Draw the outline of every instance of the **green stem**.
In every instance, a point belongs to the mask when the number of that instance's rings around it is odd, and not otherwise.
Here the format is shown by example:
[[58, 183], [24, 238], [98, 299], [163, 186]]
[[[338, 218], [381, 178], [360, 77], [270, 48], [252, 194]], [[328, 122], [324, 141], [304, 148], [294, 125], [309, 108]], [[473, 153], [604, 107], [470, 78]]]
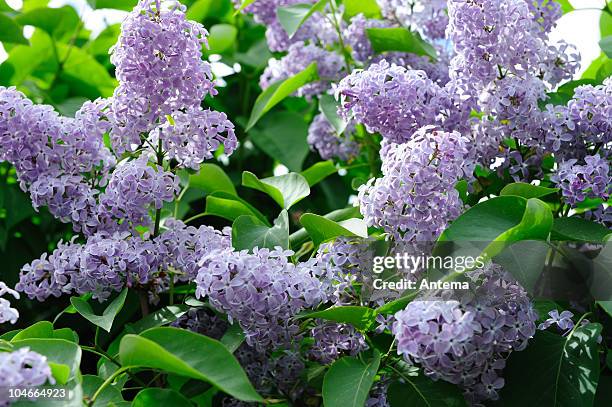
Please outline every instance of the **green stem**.
[[88, 406], [93, 406], [96, 400], [105, 389], [110, 385], [111, 385], [114, 380], [122, 374], [128, 371], [129, 367], [121, 367], [115, 371], [112, 375], [103, 382], [93, 395], [91, 399], [87, 403]]
[[343, 39], [342, 32], [337, 16], [337, 11], [335, 3], [335, 0], [330, 0], [329, 2], [333, 17], [332, 21], [336, 31], [338, 35], [339, 42], [346, 65], [347, 73], [351, 73], [352, 70], [350, 58]]
[[185, 224], [188, 224], [193, 221], [199, 219], [208, 215], [208, 214], [204, 212], [199, 214], [191, 217], [184, 221]]
[[[155, 223], [153, 237], [157, 237], [159, 235], [161, 218], [161, 208], [156, 210], [155, 219]], [[157, 153], [157, 164], [161, 167], [163, 167], [163, 158], [164, 158], [162, 146], [162, 141], [161, 137], [159, 137]]]

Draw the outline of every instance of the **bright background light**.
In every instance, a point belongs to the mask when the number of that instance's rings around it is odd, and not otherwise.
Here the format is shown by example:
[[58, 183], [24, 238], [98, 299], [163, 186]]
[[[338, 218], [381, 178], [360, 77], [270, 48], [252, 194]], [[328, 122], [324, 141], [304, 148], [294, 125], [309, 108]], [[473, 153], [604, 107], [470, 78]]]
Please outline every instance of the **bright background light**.
[[[600, 34], [599, 22], [601, 11], [605, 4], [605, 0], [569, 0], [576, 9], [582, 9], [564, 15], [558, 22], [557, 26], [551, 34], [551, 39], [555, 42], [562, 39], [576, 46], [582, 57], [582, 70], [577, 74], [578, 78], [590, 64], [595, 59], [600, 55], [601, 51], [598, 45]], [[86, 0], [50, 0], [49, 5], [53, 7], [58, 7], [68, 4], [72, 5], [82, 17], [85, 23], [85, 27], [91, 31], [94, 37], [109, 25], [121, 22], [127, 13], [123, 11], [106, 9], [100, 10], [94, 10], [88, 5]], [[5, 0], [10, 6], [17, 9], [21, 7], [23, 0]], [[6, 53], [0, 43], [0, 63], [6, 59]], [[31, 30], [25, 30], [25, 34], [31, 35]]]

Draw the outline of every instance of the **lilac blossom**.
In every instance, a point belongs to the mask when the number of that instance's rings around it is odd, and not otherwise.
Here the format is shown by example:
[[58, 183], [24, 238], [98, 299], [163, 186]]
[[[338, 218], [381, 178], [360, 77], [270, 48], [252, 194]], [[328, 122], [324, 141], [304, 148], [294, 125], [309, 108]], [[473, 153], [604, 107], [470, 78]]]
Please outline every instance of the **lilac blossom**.
[[612, 79], [607, 78], [602, 85], [595, 86], [585, 85], [577, 87], [574, 91], [574, 96], [567, 106], [569, 117], [576, 125], [576, 134], [592, 143], [599, 143], [606, 144], [612, 142]]
[[283, 80], [296, 74], [304, 70], [312, 63], [316, 63], [318, 74], [320, 80], [307, 84], [302, 87], [296, 92], [297, 96], [304, 96], [308, 97], [323, 93], [330, 87], [330, 83], [339, 80], [342, 76], [345, 68], [343, 58], [336, 53], [319, 47], [315, 45], [298, 42], [289, 47], [287, 55], [279, 59], [271, 59], [266, 69], [260, 78], [260, 85], [262, 89], [266, 89], [274, 83]]
[[152, 220], [149, 213], [149, 209], [160, 210], [165, 202], [171, 202], [180, 190], [178, 177], [172, 173], [164, 171], [161, 166], [150, 163], [147, 155], [143, 154], [138, 159], [121, 162], [113, 172], [105, 191], [100, 197], [100, 217], [115, 219], [125, 225], [125, 229], [132, 229], [138, 226], [151, 226]]
[[345, 30], [343, 34], [346, 43], [351, 49], [353, 58], [357, 61], [364, 63], [375, 54], [367, 34], [367, 29], [374, 28], [384, 28], [392, 26], [387, 20], [368, 19], [361, 13], [351, 18], [350, 25]]
[[368, 349], [364, 336], [353, 327], [348, 324], [325, 321], [317, 321], [316, 326], [312, 328], [310, 334], [315, 341], [308, 353], [309, 358], [323, 364], [329, 364], [341, 357], [347, 355], [354, 356], [364, 350]]
[[9, 322], [14, 325], [19, 317], [19, 312], [14, 308], [12, 308], [10, 302], [4, 298], [1, 297], [7, 294], [11, 295], [16, 299], [20, 299], [19, 293], [12, 289], [7, 286], [4, 282], [0, 281], [0, 325], [6, 322]]
[[155, 240], [159, 246], [159, 250], [163, 251], [163, 257], [164, 267], [176, 274], [177, 280], [182, 281], [190, 281], [196, 278], [199, 268], [198, 264], [201, 259], [207, 256], [212, 252], [231, 248], [231, 228], [225, 228], [221, 232], [209, 226], [204, 225], [197, 228], [192, 226], [188, 226], [179, 220], [169, 219], [164, 222], [165, 231], [158, 237]]
[[220, 340], [227, 330], [229, 326], [228, 322], [211, 311], [205, 308], [191, 308], [183, 315], [170, 325], [170, 326], [189, 330], [193, 332], [213, 338], [213, 339]]
[[46, 357], [29, 349], [28, 347], [24, 347], [10, 352], [4, 352], [0, 351], [0, 387], [3, 388], [0, 392], [0, 403], [8, 403], [7, 387], [32, 387], [44, 385], [45, 383], [56, 384], [54, 379]]
[[159, 145], [157, 140], [161, 139], [163, 149], [166, 153], [168, 158], [176, 160], [181, 166], [198, 170], [203, 161], [212, 158], [215, 151], [222, 145], [225, 154], [230, 155], [237, 148], [238, 142], [234, 130], [234, 126], [227, 118], [225, 113], [197, 108], [193, 108], [183, 112], [177, 112], [172, 115], [172, 120], [167, 120], [159, 127], [151, 132], [150, 140], [153, 146]]
[[345, 161], [349, 161], [359, 154], [359, 144], [350, 138], [354, 132], [354, 126], [349, 125], [340, 136], [335, 129], [327, 119], [323, 113], [316, 115], [309, 128], [307, 141], [313, 151], [317, 151], [323, 160], [335, 158]]
[[387, 154], [383, 159], [382, 178], [371, 180], [359, 188], [359, 200], [361, 213], [368, 225], [381, 228], [396, 239], [408, 241], [434, 241], [451, 221], [460, 215], [463, 205], [454, 184], [464, 176], [471, 174], [472, 162], [470, 158], [466, 138], [457, 133], [447, 133], [431, 127], [424, 127], [415, 133], [413, 139], [404, 144], [391, 146]]
[[572, 319], [574, 315], [571, 311], [565, 310], [560, 313], [558, 310], [553, 310], [548, 313], [550, 318], [547, 319], [542, 323], [538, 325], [538, 330], [545, 330], [552, 326], [557, 326], [560, 330], [565, 331], [571, 330], [575, 325]]
[[303, 309], [315, 307], [327, 298], [323, 283], [318, 279], [320, 272], [313, 258], [305, 263], [292, 264], [288, 258], [294, 253], [279, 248], [272, 250], [255, 248], [252, 253], [230, 249], [214, 251], [201, 260], [201, 266], [196, 279], [197, 286], [196, 295], [200, 298], [205, 298], [218, 310], [227, 314], [230, 322], [237, 321], [245, 332], [247, 343], [260, 349], [273, 348], [285, 346], [294, 340], [298, 332], [298, 325], [289, 319]]
[[369, 132], [378, 133], [393, 142], [402, 143], [410, 139], [415, 132], [423, 126], [437, 124], [448, 127], [456, 125], [455, 115], [463, 114], [461, 109], [454, 105], [453, 97], [443, 88], [434, 83], [423, 71], [408, 70], [403, 67], [392, 65], [383, 60], [379, 63], [371, 65], [367, 70], [353, 72], [339, 83], [335, 93], [342, 96], [342, 106], [339, 112], [347, 119], [353, 118], [358, 122], [364, 124]]
[[468, 399], [475, 403], [499, 398], [497, 391], [504, 385], [501, 375], [508, 352], [523, 350], [531, 337], [535, 334], [537, 316], [524, 290], [512, 277], [497, 265], [491, 265], [471, 276], [479, 286], [473, 293], [457, 300], [438, 300], [432, 299], [416, 300], [408, 304], [406, 309], [395, 314], [396, 321], [393, 327], [393, 333], [396, 337], [398, 351], [408, 363], [420, 365], [426, 374], [434, 379], [441, 379], [462, 387]]
[[116, 76], [119, 81], [112, 100], [111, 114], [113, 126], [111, 134], [111, 138], [114, 150], [119, 154], [127, 150], [131, 151], [142, 142], [141, 135], [153, 129], [160, 120], [177, 110], [199, 106], [206, 95], [215, 95], [210, 65], [202, 59], [202, 46], [206, 44], [207, 32], [201, 24], [186, 20], [183, 6], [177, 6], [178, 2], [166, 9], [163, 1], [159, 10], [160, 2], [151, 0], [141, 0], [135, 8], [122, 23], [120, 36], [117, 43], [112, 50], [111, 61], [116, 68]]
[[584, 165], [579, 164], [576, 159], [569, 160], [561, 163], [556, 174], [551, 178], [561, 190], [562, 195], [567, 203], [574, 207], [579, 203], [588, 198], [590, 199], [599, 198], [606, 202], [612, 192], [612, 178], [608, 161], [599, 155], [584, 157]]

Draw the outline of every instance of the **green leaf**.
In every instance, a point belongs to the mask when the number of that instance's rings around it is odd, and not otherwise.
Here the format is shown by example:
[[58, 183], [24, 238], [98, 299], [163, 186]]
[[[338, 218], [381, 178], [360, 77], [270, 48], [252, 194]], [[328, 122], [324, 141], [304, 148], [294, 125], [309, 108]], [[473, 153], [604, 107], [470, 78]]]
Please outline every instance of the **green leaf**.
[[94, 57], [78, 47], [70, 47], [64, 44], [58, 44], [58, 52], [62, 60], [65, 60], [61, 77], [66, 82], [74, 88], [79, 90], [81, 96], [92, 98], [113, 96], [112, 95], [117, 85], [117, 81], [111, 77], [106, 68], [99, 63]]
[[171, 323], [175, 321], [188, 311], [189, 307], [186, 305], [181, 304], [164, 307], [150, 314], [138, 321], [127, 325], [126, 329], [128, 332], [137, 334], [151, 328], [157, 327]]
[[110, 48], [116, 43], [118, 38], [121, 31], [121, 24], [114, 24], [107, 27], [93, 40], [88, 44], [86, 48], [91, 55], [98, 56], [104, 56], [108, 55]]
[[307, 142], [308, 126], [300, 114], [293, 112], [276, 112], [269, 115], [261, 122], [257, 129], [253, 129], [250, 133], [250, 140], [260, 149], [272, 158], [278, 161], [284, 165], [291, 171], [301, 171], [303, 163], [309, 151], [309, 146]]
[[477, 257], [491, 258], [498, 254], [512, 243], [523, 240], [546, 240], [552, 227], [553, 219], [551, 211], [548, 205], [536, 198], [527, 199], [515, 196], [501, 196], [480, 203], [471, 208], [454, 221], [440, 236], [438, 247], [443, 248], [446, 242], [452, 242], [454, 247], [453, 255], [461, 255]]
[[349, 19], [361, 13], [367, 18], [378, 19], [382, 18], [381, 10], [378, 5], [376, 0], [343, 0], [345, 11], [344, 16]]
[[598, 223], [587, 220], [577, 217], [555, 218], [554, 220], [551, 237], [551, 240], [564, 241], [568, 240], [586, 242], [604, 242], [606, 236], [612, 232], [609, 229]]
[[601, 83], [602, 82], [607, 78], [611, 76], [612, 76], [612, 61], [611, 59], [607, 59], [599, 68], [597, 71], [596, 76], [596, 80]]
[[301, 175], [297, 173], [291, 173], [273, 177], [265, 178], [260, 180], [256, 175], [248, 171], [244, 171], [242, 178], [242, 185], [262, 192], [268, 195], [280, 206], [286, 210], [310, 194], [310, 189], [307, 180]]
[[369, 392], [371, 388], [380, 363], [380, 354], [375, 351], [373, 359], [370, 362], [366, 363], [357, 358], [351, 357], [344, 357], [334, 362], [324, 377], [322, 394], [325, 407], [364, 407]]
[[307, 181], [309, 186], [311, 187], [317, 184], [329, 176], [337, 172], [338, 170], [332, 160], [327, 161], [319, 162], [313, 165], [307, 169], [301, 172], [301, 174]]
[[603, 52], [610, 58], [612, 58], [612, 36], [606, 36], [608, 37], [602, 38], [599, 42], [599, 44]]
[[524, 351], [513, 352], [507, 363], [504, 373], [506, 382], [500, 396], [503, 405], [510, 406], [554, 406], [559, 407], [592, 406], [599, 377], [599, 360], [597, 340], [601, 330], [601, 325], [592, 323], [577, 328], [566, 337], [548, 332], [538, 332]]
[[606, 5], [608, 12], [602, 12], [600, 18], [600, 37], [603, 38], [610, 36], [612, 36], [612, 5], [609, 0], [606, 0], [607, 6]]
[[81, 314], [86, 319], [92, 323], [108, 332], [110, 332], [115, 318], [123, 307], [127, 295], [128, 289], [124, 288], [120, 294], [112, 301], [104, 311], [102, 315], [96, 315], [88, 302], [78, 297], [71, 297], [70, 301], [80, 315]]
[[398, 51], [411, 53], [423, 56], [428, 56], [434, 60], [438, 57], [434, 48], [422, 39], [418, 33], [414, 33], [405, 28], [395, 27], [393, 28], [370, 28], [366, 29], [367, 34], [375, 51], [379, 53], [389, 51]]
[[[15, 348], [22, 348], [27, 347], [31, 350], [47, 357], [48, 361], [58, 365], [64, 365], [69, 367], [70, 371], [70, 380], [78, 374], [79, 370], [82, 352], [79, 346], [73, 342], [62, 339], [46, 338], [32, 338], [11, 342]], [[57, 370], [61, 375], [63, 380], [65, 372], [62, 367]]]
[[287, 211], [283, 210], [279, 216], [274, 222], [274, 226], [270, 227], [263, 224], [256, 217], [244, 215], [239, 217], [233, 222], [232, 229], [232, 245], [237, 250], [252, 249], [256, 247], [273, 249], [278, 246], [288, 250], [289, 246], [289, 228]]
[[26, 328], [25, 328], [12, 338], [11, 342], [18, 341], [26, 339], [43, 338], [53, 338], [53, 323], [46, 321], [40, 321], [36, 323]]
[[375, 310], [371, 308], [359, 306], [335, 306], [324, 310], [304, 313], [299, 315], [299, 318], [318, 318], [331, 321], [350, 324], [357, 329], [361, 331], [366, 331], [371, 327], [375, 320], [377, 314]]
[[387, 399], [390, 407], [401, 407], [405, 406], [418, 407], [461, 407], [468, 406], [461, 391], [457, 386], [441, 380], [435, 381], [427, 377], [421, 373], [417, 376], [410, 376], [404, 375], [403, 379], [406, 380], [406, 383], [394, 382], [389, 386], [387, 393]]
[[607, 64], [611, 62], [610, 58], [609, 58], [602, 52], [599, 57], [594, 60], [585, 71], [580, 79], [590, 79], [597, 80], [599, 70], [603, 68]]
[[127, 11], [131, 11], [135, 7], [139, 0], [87, 0], [91, 7], [97, 9], [115, 9]]
[[339, 104], [337, 100], [331, 95], [325, 94], [320, 96], [319, 101], [319, 110], [325, 117], [335, 130], [338, 135], [342, 134], [346, 128], [347, 123], [338, 113]]
[[550, 248], [546, 242], [540, 241], [519, 241], [508, 247], [494, 258], [494, 262], [510, 272], [528, 293], [533, 294], [545, 268], [546, 262], [549, 256]]
[[[110, 403], [119, 403], [124, 401], [120, 390], [115, 386], [110, 385], [106, 387], [97, 397], [93, 407], [108, 407]], [[82, 386], [84, 395], [90, 399], [101, 386], [104, 382], [103, 378], [93, 375], [83, 375], [83, 381]]]
[[560, 190], [557, 188], [549, 188], [538, 186], [533, 185], [526, 183], [518, 182], [516, 183], [508, 184], [501, 190], [500, 195], [505, 196], [509, 195], [518, 196], [528, 199], [533, 198], [540, 198], [557, 192]]
[[233, 195], [238, 195], [232, 181], [222, 168], [215, 164], [205, 163], [201, 165], [198, 173], [189, 176], [189, 187], [201, 190], [208, 194], [220, 191]]
[[247, 125], [246, 131], [250, 130], [261, 118], [275, 106], [303, 86], [308, 83], [318, 80], [318, 75], [316, 62], [312, 62], [307, 68], [295, 75], [284, 80], [279, 81], [273, 84], [260, 94], [256, 100]]
[[568, 13], [576, 9], [570, 4], [569, 0], [554, 0], [561, 5], [561, 8], [564, 14]]
[[46, 61], [53, 57], [52, 52], [52, 44], [49, 36], [39, 30], [35, 30], [30, 40], [30, 46], [18, 45], [8, 51], [8, 57], [0, 66], [0, 85], [8, 86], [15, 85], [20, 85], [37, 69]]
[[5, 0], [0, 0], [0, 12], [14, 12], [14, 10], [9, 6], [8, 5]]
[[147, 388], [138, 393], [132, 402], [132, 407], [149, 407], [157, 405], [158, 406], [190, 406], [192, 403], [180, 393], [171, 389], [151, 388]]
[[40, 28], [46, 32], [52, 37], [56, 39], [62, 39], [66, 40], [74, 36], [80, 24], [80, 18], [72, 6], [65, 6], [58, 8], [37, 8], [17, 16], [15, 20], [22, 25], [29, 25]]
[[51, 362], [48, 362], [51, 372], [53, 376], [59, 384], [65, 384], [69, 381], [70, 375], [70, 367], [63, 364], [59, 364]]
[[236, 43], [236, 39], [238, 34], [238, 30], [235, 26], [228, 24], [217, 24], [210, 27], [210, 33], [208, 39], [209, 46], [208, 53], [221, 54], [233, 48]]
[[25, 45], [29, 44], [28, 40], [23, 36], [23, 28], [16, 23], [13, 19], [8, 16], [4, 14], [0, 13], [0, 42], [6, 43], [25, 44]]
[[263, 224], [270, 225], [268, 221], [264, 215], [246, 201], [239, 197], [225, 192], [216, 192], [206, 197], [206, 214], [220, 217], [232, 221], [243, 215], [251, 215], [257, 217]]
[[[599, 305], [611, 318], [612, 316], [612, 301], [596, 301], [597, 305]], [[608, 353], [609, 357], [610, 355], [611, 357], [612, 353]]]
[[208, 382], [235, 398], [244, 401], [263, 402], [262, 398], [256, 392], [239, 363], [223, 344], [213, 339], [186, 330], [163, 327], [144, 331], [141, 336], [131, 335], [124, 336], [121, 341], [119, 354], [122, 365], [127, 366], [137, 366], [157, 369], [187, 377]]
[[245, 338], [244, 332], [238, 323], [233, 323], [235, 324], [229, 326], [224, 335], [221, 337], [220, 342], [225, 345], [228, 350], [233, 353], [237, 350], [240, 345], [244, 342]]
[[321, 243], [335, 238], [341, 236], [355, 237], [356, 236], [367, 238], [367, 226], [363, 220], [354, 218], [339, 222], [337, 222], [316, 214], [307, 213], [301, 216], [300, 221], [311, 237], [316, 247]]
[[300, 3], [282, 7], [278, 7], [276, 11], [279, 22], [291, 39], [298, 30], [313, 14], [324, 10], [329, 0], [320, 0], [313, 4], [308, 4]]

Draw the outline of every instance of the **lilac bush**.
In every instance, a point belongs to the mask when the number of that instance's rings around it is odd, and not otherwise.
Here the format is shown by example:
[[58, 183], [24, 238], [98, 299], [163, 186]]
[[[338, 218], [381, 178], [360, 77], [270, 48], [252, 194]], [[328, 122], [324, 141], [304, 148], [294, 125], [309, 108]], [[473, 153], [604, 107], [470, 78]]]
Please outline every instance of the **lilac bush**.
[[[0, 34], [9, 58], [0, 65], [0, 253], [9, 253], [8, 269], [27, 253], [0, 281], [0, 324], [14, 329], [0, 334], [0, 386], [67, 386], [72, 403], [153, 405], [151, 400], [208, 407], [269, 405], [345, 407], [348, 390], [355, 406], [390, 407], [415, 399], [428, 405], [553, 404], [565, 393], [568, 405], [593, 406], [609, 376], [609, 266], [612, 118], [612, 85], [607, 38], [600, 43], [604, 53], [586, 69], [571, 42], [555, 41], [557, 23], [569, 6], [552, 0], [400, 0], [352, 1], [278, 0], [195, 2], [140, 0], [119, 25], [107, 27], [94, 41], [71, 7], [0, 11]], [[19, 61], [48, 49], [44, 63], [19, 67]], [[40, 11], [55, 16], [44, 24], [31, 17]], [[0, 406], [15, 402], [0, 388]], [[21, 38], [25, 25], [35, 28], [32, 35]], [[51, 230], [36, 240], [37, 227]]]

